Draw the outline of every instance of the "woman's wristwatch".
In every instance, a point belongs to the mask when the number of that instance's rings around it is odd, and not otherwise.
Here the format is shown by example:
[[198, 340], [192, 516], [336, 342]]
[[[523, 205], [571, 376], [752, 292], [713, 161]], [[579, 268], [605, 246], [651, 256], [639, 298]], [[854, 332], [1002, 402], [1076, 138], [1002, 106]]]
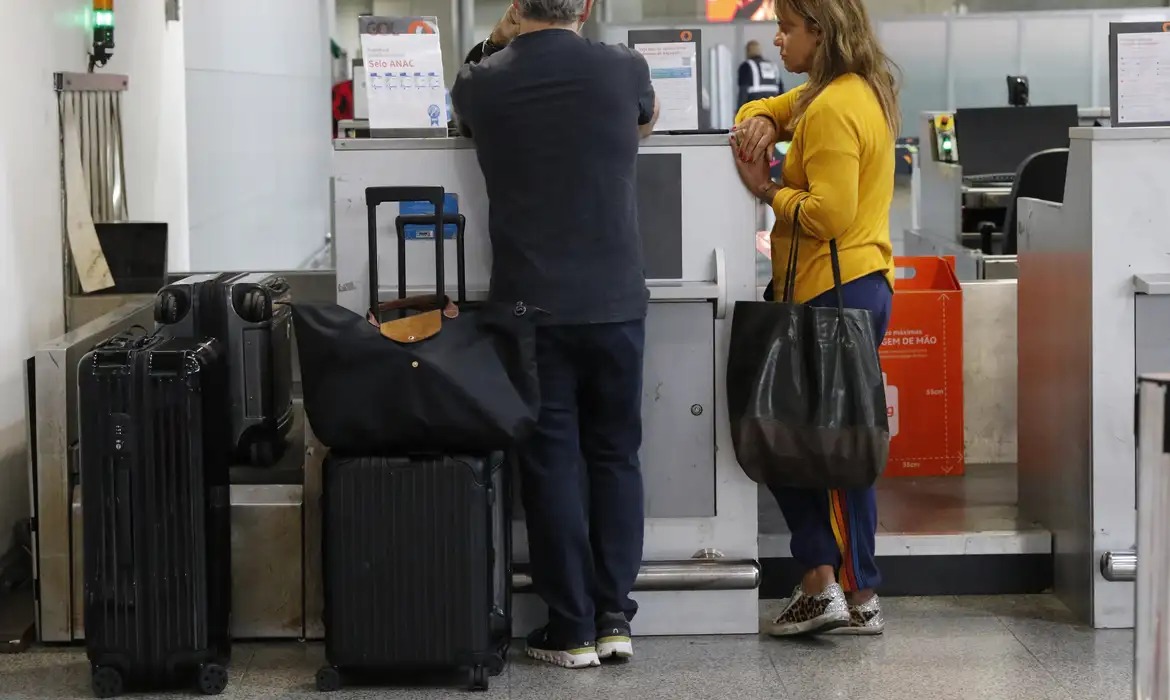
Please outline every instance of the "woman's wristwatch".
[[756, 194], [757, 197], [766, 204], [771, 205], [775, 198], [776, 193], [780, 190], [780, 186], [774, 181], [770, 180], [760, 185]]

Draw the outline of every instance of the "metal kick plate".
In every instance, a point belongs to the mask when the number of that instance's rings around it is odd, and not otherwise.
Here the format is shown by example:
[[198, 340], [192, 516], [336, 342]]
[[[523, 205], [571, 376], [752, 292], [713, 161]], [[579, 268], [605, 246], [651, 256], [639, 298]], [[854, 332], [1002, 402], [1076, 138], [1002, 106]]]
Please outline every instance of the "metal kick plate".
[[[231, 487], [232, 549], [232, 635], [234, 639], [302, 638], [304, 623], [304, 597], [302, 523], [303, 487], [299, 485], [276, 485], [247, 486], [235, 485]], [[72, 610], [73, 639], [78, 641], [84, 640], [84, 580], [82, 546], [83, 532], [80, 487], [74, 487], [72, 502], [73, 551]]]
[[303, 543], [302, 525], [303, 487], [299, 485], [233, 485], [231, 489], [232, 545], [232, 635], [234, 639], [299, 638], [303, 635], [304, 615]]

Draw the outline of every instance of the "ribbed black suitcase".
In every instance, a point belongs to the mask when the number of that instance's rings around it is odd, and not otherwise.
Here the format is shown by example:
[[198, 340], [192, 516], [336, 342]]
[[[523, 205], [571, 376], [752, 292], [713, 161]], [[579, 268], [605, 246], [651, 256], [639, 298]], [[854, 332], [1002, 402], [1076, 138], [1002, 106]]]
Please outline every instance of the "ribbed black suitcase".
[[231, 586], [227, 424], [224, 409], [226, 379], [220, 346], [216, 341], [121, 336], [101, 345], [82, 359], [78, 373], [80, 472], [83, 517], [84, 607], [87, 655], [91, 663], [94, 695], [113, 698], [126, 688], [178, 685], [189, 682], [203, 694], [219, 694], [226, 686], [230, 648], [229, 625]]
[[487, 689], [489, 676], [503, 671], [511, 635], [511, 494], [502, 455], [483, 458], [452, 456], [423, 459], [368, 457], [347, 458], [329, 454], [323, 466], [323, 565], [325, 604], [324, 616], [327, 665], [317, 673], [317, 688], [323, 692], [340, 689], [344, 673], [370, 676], [461, 669], [468, 673], [471, 690]]
[[286, 448], [286, 436], [292, 424], [292, 325], [289, 284], [282, 278], [268, 273], [222, 273], [191, 276], [163, 288], [156, 297], [155, 318], [158, 327], [177, 337], [215, 337], [223, 343], [227, 360], [233, 457], [239, 463], [257, 466], [270, 466], [279, 460]]

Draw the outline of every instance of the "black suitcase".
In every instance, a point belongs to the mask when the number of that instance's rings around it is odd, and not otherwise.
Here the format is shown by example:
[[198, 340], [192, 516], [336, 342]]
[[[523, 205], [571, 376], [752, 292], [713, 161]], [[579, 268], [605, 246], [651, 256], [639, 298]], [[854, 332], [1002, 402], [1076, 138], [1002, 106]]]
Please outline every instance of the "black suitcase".
[[323, 530], [324, 621], [327, 665], [318, 672], [315, 683], [321, 692], [340, 689], [343, 673], [378, 675], [450, 670], [466, 670], [472, 690], [486, 690], [489, 676], [503, 671], [511, 636], [511, 532], [509, 471], [501, 455], [484, 458], [457, 456], [427, 458], [343, 457], [330, 453], [324, 463], [322, 506]]
[[292, 327], [290, 287], [284, 279], [267, 273], [223, 273], [218, 275], [196, 275], [170, 285], [160, 291], [156, 299], [155, 318], [157, 326], [177, 337], [215, 337], [223, 343], [227, 357], [233, 456], [237, 462], [255, 466], [271, 466], [281, 458], [287, 445], [285, 438], [292, 424]]
[[191, 682], [204, 694], [219, 694], [226, 686], [230, 647], [229, 624], [231, 590], [227, 423], [223, 407], [226, 395], [226, 377], [218, 341], [119, 336], [84, 356], [78, 370], [80, 477], [82, 494], [85, 632], [94, 695], [113, 698], [129, 686], [162, 686]]

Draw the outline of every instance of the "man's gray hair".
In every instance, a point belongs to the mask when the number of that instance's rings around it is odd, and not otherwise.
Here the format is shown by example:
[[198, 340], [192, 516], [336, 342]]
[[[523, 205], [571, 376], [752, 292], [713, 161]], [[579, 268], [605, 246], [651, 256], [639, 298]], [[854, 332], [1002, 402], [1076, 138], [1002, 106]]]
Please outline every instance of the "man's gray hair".
[[575, 23], [585, 11], [586, 0], [519, 0], [519, 12], [522, 17], [532, 20], [562, 24]]

